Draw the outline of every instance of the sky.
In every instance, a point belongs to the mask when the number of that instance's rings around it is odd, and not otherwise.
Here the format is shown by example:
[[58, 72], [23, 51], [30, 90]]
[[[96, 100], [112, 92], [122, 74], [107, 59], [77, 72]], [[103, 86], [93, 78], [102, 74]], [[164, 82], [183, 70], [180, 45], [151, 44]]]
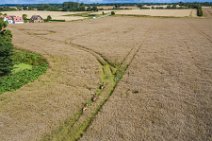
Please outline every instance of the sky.
[[86, 3], [119, 3], [123, 2], [121, 3], [128, 2], [135, 3], [142, 2], [140, 3], [144, 2], [142, 3], [152, 2], [163, 3], [168, 2], [166, 3], [173, 2], [181, 2], [179, 1], [188, 2], [192, 2], [196, 1], [201, 2], [212, 2], [212, 0], [0, 0], [0, 4], [30, 4], [47, 3], [61, 3], [69, 1], [81, 2]]

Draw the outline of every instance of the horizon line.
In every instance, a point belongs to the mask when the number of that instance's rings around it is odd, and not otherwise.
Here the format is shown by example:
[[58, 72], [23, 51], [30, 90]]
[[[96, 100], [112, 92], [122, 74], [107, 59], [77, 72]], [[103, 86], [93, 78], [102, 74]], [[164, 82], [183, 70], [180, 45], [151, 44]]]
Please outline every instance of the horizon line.
[[[78, 2], [74, 2], [76, 3], [91, 4], [166, 4], [181, 3], [179, 2], [100, 2], [92, 3]], [[18, 3], [20, 4], [14, 3], [10, 3], [0, 4], [1, 5], [29, 5], [44, 4], [62, 4], [66, 2], [59, 2], [57, 3]], [[205, 1], [197, 2], [199, 1], [195, 1], [191, 2], [181, 2], [184, 3], [212, 3], [211, 1]], [[69, 2], [73, 2], [71, 1], [66, 1]]]

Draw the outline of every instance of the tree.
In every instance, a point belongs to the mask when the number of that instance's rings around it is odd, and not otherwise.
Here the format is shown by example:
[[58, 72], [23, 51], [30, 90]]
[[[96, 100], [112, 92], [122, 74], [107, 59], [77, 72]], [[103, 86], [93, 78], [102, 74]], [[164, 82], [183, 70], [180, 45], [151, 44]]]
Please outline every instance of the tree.
[[92, 6], [88, 5], [86, 10], [89, 11], [91, 11], [91, 7]]
[[114, 9], [119, 9], [120, 7], [120, 5], [116, 4], [115, 4], [113, 8]]
[[33, 10], [33, 7], [28, 7], [28, 10]]
[[5, 23], [1, 18], [0, 20], [0, 76], [2, 76], [10, 73], [12, 69], [13, 65], [12, 58], [13, 47], [12, 42], [12, 35], [10, 31], [5, 29], [7, 25], [6, 21]]
[[47, 17], [47, 21], [48, 23], [51, 19], [52, 21], [52, 18], [49, 14]]
[[27, 14], [23, 14], [22, 17], [25, 23], [27, 22]]
[[28, 8], [29, 7], [25, 6], [24, 5], [23, 10], [28, 10]]
[[85, 11], [86, 9], [84, 4], [83, 3], [71, 2], [64, 2], [62, 7], [63, 11]]
[[111, 15], [115, 15], [115, 12], [113, 11], [111, 11]]
[[177, 7], [175, 3], [173, 6], [172, 4], [172, 9], [176, 9]]
[[0, 19], [0, 33], [2, 34], [7, 26], [8, 24], [8, 23], [3, 21], [3, 19]]
[[203, 16], [203, 11], [201, 6], [197, 6], [197, 16]]
[[98, 11], [98, 10], [97, 6], [93, 6], [92, 9], [92, 11]]

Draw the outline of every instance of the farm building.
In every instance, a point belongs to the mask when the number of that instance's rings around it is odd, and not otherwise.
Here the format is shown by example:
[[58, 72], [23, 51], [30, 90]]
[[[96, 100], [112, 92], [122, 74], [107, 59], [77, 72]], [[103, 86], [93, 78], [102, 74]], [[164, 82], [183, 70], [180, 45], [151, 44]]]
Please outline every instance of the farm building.
[[13, 18], [14, 24], [23, 24], [24, 22], [22, 17], [16, 16], [14, 17]]
[[9, 24], [13, 24], [14, 23], [13, 20], [12, 16], [6, 16], [5, 18], [4, 16], [4, 21], [8, 22]]
[[30, 18], [30, 22], [33, 23], [40, 23], [44, 22], [44, 19], [39, 15], [34, 15]]
[[23, 17], [15, 16], [6, 16], [5, 18], [4, 16], [4, 21], [8, 22], [10, 24], [23, 24], [24, 22], [22, 18]]

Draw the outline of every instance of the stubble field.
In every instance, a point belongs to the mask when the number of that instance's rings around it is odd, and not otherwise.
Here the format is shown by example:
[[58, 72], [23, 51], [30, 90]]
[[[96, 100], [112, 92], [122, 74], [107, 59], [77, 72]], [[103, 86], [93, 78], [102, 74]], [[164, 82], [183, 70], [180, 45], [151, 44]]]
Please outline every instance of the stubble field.
[[117, 11], [117, 14], [120, 15], [131, 15], [144, 16], [148, 16], [165, 17], [196, 17], [196, 15], [197, 11], [193, 9], [173, 9], [175, 10], [171, 9], [141, 9], [143, 10], [137, 9], [133, 9], [135, 10], [121, 10]]
[[[192, 140], [211, 140], [212, 126], [212, 94], [212, 47], [212, 19], [141, 18], [135, 17], [107, 17], [102, 19], [63, 23], [30, 24], [10, 26], [14, 36], [14, 43], [16, 47], [36, 52], [41, 54], [48, 60], [50, 67], [46, 74], [42, 75], [38, 80], [25, 86], [14, 92], [10, 92], [0, 95], [0, 132], [2, 141], [57, 140], [64, 140], [73, 139], [61, 137], [63, 135], [72, 135], [79, 136], [74, 131], [79, 131], [77, 126], [86, 123], [90, 125], [85, 132], [79, 132], [84, 135], [80, 140], [87, 141], [100, 140], [104, 141], [113, 140]], [[74, 126], [68, 126], [66, 121], [75, 117], [75, 113], [79, 113], [81, 111], [77, 120], [68, 122]], [[97, 91], [100, 87], [100, 93], [96, 95]], [[62, 123], [65, 125], [58, 130]], [[121, 70], [119, 79], [119, 72], [116, 70]], [[91, 103], [85, 103], [91, 99]], [[118, 79], [121, 81], [114, 81], [114, 79]]]

